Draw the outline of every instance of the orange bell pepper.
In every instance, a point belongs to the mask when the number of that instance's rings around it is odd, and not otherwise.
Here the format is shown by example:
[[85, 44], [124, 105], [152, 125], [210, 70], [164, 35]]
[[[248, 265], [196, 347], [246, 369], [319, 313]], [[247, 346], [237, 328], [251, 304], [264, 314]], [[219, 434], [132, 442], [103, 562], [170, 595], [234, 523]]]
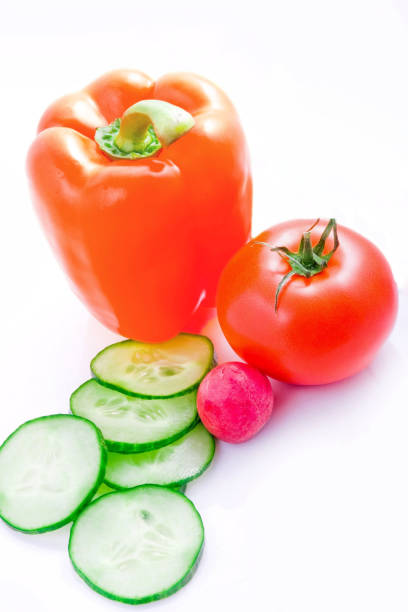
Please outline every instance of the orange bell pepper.
[[106, 74], [80, 91], [57, 100], [45, 112], [39, 123], [38, 134], [28, 153], [28, 172], [33, 201], [48, 238], [80, 298], [103, 324], [124, 336], [148, 342], [164, 341], [184, 329], [200, 307], [213, 307], [218, 278], [226, 262], [247, 240], [250, 234], [252, 185], [246, 141], [235, 109], [225, 94], [208, 80], [192, 74], [180, 73], [165, 75], [155, 82], [143, 73], [132, 70], [119, 70]]

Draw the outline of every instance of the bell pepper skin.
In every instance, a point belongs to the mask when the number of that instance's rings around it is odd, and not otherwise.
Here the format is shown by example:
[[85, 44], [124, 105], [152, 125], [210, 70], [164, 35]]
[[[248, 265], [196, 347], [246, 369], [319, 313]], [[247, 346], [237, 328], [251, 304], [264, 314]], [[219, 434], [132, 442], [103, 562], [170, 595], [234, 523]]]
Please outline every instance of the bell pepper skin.
[[[38, 134], [28, 153], [27, 167], [33, 202], [49, 241], [71, 281], [76, 293], [97, 319], [110, 329], [124, 336], [147, 342], [159, 342], [170, 338], [189, 326], [200, 307], [214, 307], [216, 287], [221, 271], [229, 259], [250, 238], [252, 185], [247, 144], [234, 107], [225, 94], [208, 80], [190, 73], [167, 74], [155, 82], [143, 73], [133, 70], [118, 70], [106, 74], [82, 90], [57, 100], [45, 112], [39, 123]], [[193, 116], [195, 124], [192, 129], [153, 156], [140, 159], [112, 159], [101, 150], [94, 139], [96, 129], [109, 124], [123, 115], [124, 111], [140, 100], [162, 100], [181, 107]]]

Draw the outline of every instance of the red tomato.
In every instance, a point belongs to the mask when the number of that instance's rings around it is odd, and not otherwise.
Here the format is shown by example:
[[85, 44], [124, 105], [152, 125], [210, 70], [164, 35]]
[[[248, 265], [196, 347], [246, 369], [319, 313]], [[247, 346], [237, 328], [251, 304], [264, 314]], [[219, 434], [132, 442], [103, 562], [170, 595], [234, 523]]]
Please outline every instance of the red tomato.
[[[292, 220], [270, 228], [239, 250], [223, 271], [218, 288], [217, 309], [220, 323], [227, 340], [239, 356], [272, 377], [290, 383], [308, 385], [331, 383], [357, 373], [370, 362], [389, 334], [396, 318], [398, 300], [397, 289], [389, 264], [377, 247], [364, 237], [346, 227], [338, 226], [339, 246], [322, 271], [309, 278], [294, 274], [281, 290], [275, 311], [275, 300], [278, 284], [291, 269], [287, 259], [256, 242], [264, 242], [274, 246], [285, 246], [296, 252], [303, 234], [311, 224], [312, 220]], [[315, 247], [327, 223], [321, 221], [311, 231], [311, 243]], [[322, 253], [326, 253], [333, 248], [333, 240], [330, 236]]]

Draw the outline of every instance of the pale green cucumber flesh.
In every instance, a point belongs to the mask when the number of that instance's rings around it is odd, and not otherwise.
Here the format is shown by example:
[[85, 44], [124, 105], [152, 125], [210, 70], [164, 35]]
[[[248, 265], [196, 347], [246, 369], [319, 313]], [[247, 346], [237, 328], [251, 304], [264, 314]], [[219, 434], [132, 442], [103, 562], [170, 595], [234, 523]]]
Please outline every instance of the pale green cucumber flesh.
[[89, 419], [100, 429], [105, 439], [108, 449], [116, 452], [129, 453], [140, 452], [161, 447], [175, 441], [195, 426], [198, 420], [196, 402], [196, 390], [180, 396], [167, 398], [149, 399], [130, 396], [119, 391], [107, 387], [92, 379], [79, 387], [71, 396], [70, 405], [73, 414]]
[[181, 334], [164, 343], [151, 344], [128, 340], [111, 345], [98, 353], [91, 363], [91, 369], [96, 378], [104, 385], [115, 388], [128, 394], [143, 397], [168, 397], [183, 394], [197, 387], [203, 378], [212, 366], [214, 351], [212, 343], [207, 337], [193, 334]]
[[131, 604], [145, 603], [163, 598], [177, 591], [191, 578], [198, 563], [204, 540], [204, 530], [201, 518], [191, 501], [183, 495], [166, 487], [147, 485], [126, 491], [107, 494], [89, 504], [72, 525], [69, 543], [69, 554], [74, 568], [89, 586], [99, 593], [111, 599]]
[[212, 461], [215, 449], [215, 442], [213, 437], [200, 422], [188, 433], [171, 444], [156, 450], [133, 454], [124, 454], [109, 452], [105, 475], [105, 483], [115, 489], [126, 489], [146, 484], [156, 484], [166, 486], [181, 486], [202, 474]]
[[86, 504], [90, 501], [103, 480], [105, 469], [107, 452], [101, 433], [91, 422], [79, 417], [61, 414], [42, 417], [26, 422], [10, 435], [0, 448], [0, 517], [10, 526], [27, 533], [39, 533], [56, 529], [71, 521]]

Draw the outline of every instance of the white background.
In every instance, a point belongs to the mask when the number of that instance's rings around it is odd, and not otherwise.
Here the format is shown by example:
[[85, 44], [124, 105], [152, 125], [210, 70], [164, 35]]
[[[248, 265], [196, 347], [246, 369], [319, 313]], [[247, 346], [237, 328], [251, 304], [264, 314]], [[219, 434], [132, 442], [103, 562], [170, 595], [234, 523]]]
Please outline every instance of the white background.
[[[352, 379], [322, 388], [296, 388], [277, 384], [276, 414], [260, 435], [244, 446], [220, 444], [211, 470], [187, 490], [204, 518], [207, 548], [196, 576], [187, 587], [167, 600], [145, 606], [146, 610], [202, 612], [212, 610], [299, 612], [407, 611], [408, 496], [407, 492], [408, 236], [408, 6], [405, 0], [281, 0], [244, 2], [155, 0], [117, 2], [55, 1], [5, 2], [0, 12], [1, 216], [1, 318], [2, 322], [0, 440], [27, 418], [68, 410], [69, 393], [88, 376], [88, 360], [114, 337], [91, 318], [70, 291], [38, 227], [28, 197], [24, 166], [26, 152], [43, 109], [56, 97], [79, 88], [110, 68], [136, 67], [155, 77], [173, 69], [199, 72], [221, 85], [236, 103], [249, 140], [255, 185], [254, 232], [291, 217], [336, 216], [338, 221], [364, 233], [381, 247], [392, 264], [401, 294], [400, 314], [395, 331], [370, 368]], [[0, 607], [7, 612], [104, 611], [126, 609], [92, 592], [72, 571], [66, 552], [69, 528], [41, 536], [24, 536], [0, 524]]]

